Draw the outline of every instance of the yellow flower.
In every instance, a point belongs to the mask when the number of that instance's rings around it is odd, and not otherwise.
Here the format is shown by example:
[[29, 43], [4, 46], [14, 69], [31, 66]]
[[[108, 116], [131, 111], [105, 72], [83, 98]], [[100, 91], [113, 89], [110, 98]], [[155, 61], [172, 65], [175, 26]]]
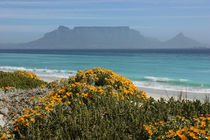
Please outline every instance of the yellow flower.
[[194, 131], [194, 132], [199, 133], [199, 129], [195, 128]]
[[31, 118], [31, 122], [34, 122], [36, 120], [33, 118]]
[[30, 99], [30, 100], [34, 100], [35, 98], [33, 95]]
[[19, 130], [18, 129], [18, 127], [15, 127], [15, 131]]
[[150, 129], [150, 127], [146, 127], [146, 130], [149, 131]]
[[196, 118], [195, 121], [199, 121], [199, 118]]
[[80, 102], [79, 100], [79, 104], [82, 104], [81, 100]]
[[37, 116], [40, 116], [42, 114], [38, 113], [37, 112]]
[[154, 125], [158, 125], [160, 123], [156, 122], [155, 121]]
[[184, 135], [183, 135], [178, 136], [182, 139], [180, 140], [186, 140], [186, 136]]
[[26, 122], [26, 126], [29, 126], [31, 124], [27, 123]]
[[206, 134], [206, 131], [205, 130], [201, 130], [202, 135], [203, 134]]
[[151, 99], [149, 98], [151, 97], [146, 97], [147, 100]]
[[194, 131], [194, 127], [192, 126], [190, 126], [190, 130], [193, 131]]
[[47, 111], [50, 109], [49, 106], [46, 106], [45, 109]]
[[70, 92], [67, 92], [66, 95], [69, 96], [73, 93]]
[[165, 122], [161, 121], [159, 123], [161, 124]]
[[200, 127], [202, 128], [207, 124], [205, 122], [201, 122], [201, 123]]
[[195, 136], [196, 135], [192, 132], [189, 132], [189, 134], [193, 139]]
[[175, 132], [173, 130], [169, 130], [169, 132], [171, 135], [175, 135]]
[[123, 95], [121, 98], [123, 101], [125, 99]]
[[152, 130], [149, 130], [148, 132], [150, 135], [153, 134]]
[[180, 136], [182, 132], [183, 131], [179, 130], [175, 132], [177, 133], [176, 134], [179, 136]]
[[6, 137], [6, 135], [4, 135], [0, 138], [3, 139], [7, 138]]

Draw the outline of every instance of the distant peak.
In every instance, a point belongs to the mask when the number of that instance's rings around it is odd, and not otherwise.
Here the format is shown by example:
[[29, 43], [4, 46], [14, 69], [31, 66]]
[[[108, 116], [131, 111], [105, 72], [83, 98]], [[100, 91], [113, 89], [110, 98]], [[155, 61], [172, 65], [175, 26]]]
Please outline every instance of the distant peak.
[[184, 35], [181, 31], [180, 33], [175, 36], [177, 37], [184, 37]]
[[75, 29], [73, 30], [129, 30], [130, 29], [129, 26], [78, 26], [73, 28]]
[[65, 30], [69, 30], [69, 28], [65, 26], [60, 25], [58, 28], [58, 30], [64, 31]]

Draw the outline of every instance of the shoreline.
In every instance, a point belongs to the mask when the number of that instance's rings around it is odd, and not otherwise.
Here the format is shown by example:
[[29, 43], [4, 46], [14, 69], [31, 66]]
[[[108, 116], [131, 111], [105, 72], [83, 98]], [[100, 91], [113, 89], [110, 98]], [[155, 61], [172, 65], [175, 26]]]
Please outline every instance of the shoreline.
[[[175, 99], [179, 99], [181, 95], [181, 99], [196, 100], [200, 100], [202, 101], [209, 100], [210, 96], [210, 93], [198, 93], [187, 91], [182, 91], [162, 89], [158, 89], [143, 87], [138, 86], [135, 84], [133, 85], [137, 86], [139, 90], [142, 90], [146, 92], [149, 97], [153, 97], [156, 101], [157, 100], [161, 98], [168, 99], [171, 97], [174, 97]], [[56, 77], [50, 76], [52, 77], [46, 76], [41, 76], [40, 79], [47, 82], [51, 82], [53, 81], [63, 79], [61, 78]]]
[[[146, 92], [148, 97], [152, 97], [156, 100], [163, 98], [167, 100], [168, 99], [172, 97], [174, 97], [176, 99], [180, 99], [180, 95], [181, 97], [181, 99], [194, 100], [199, 100], [203, 101], [210, 100], [210, 93], [205, 93], [207, 92], [202, 93], [198, 93], [190, 91], [184, 91], [167, 89], [160, 89], [148, 87], [142, 86], [140, 86], [134, 82], [133, 82], [135, 86], [137, 86], [139, 90], [142, 90]], [[61, 77], [51, 76], [43, 76], [36, 74], [41, 78], [39, 79], [47, 82], [51, 82], [53, 81], [62, 79]], [[11, 71], [3, 71], [6, 72], [13, 72]], [[67, 78], [63, 77], [65, 78], [63, 79], [69, 79]]]
[[200, 100], [202, 101], [209, 100], [210, 94], [210, 93], [197, 93], [191, 92], [175, 91], [164, 89], [166, 90], [156, 89], [149, 88], [143, 87], [138, 87], [139, 89], [144, 91], [146, 92], [148, 96], [152, 97], [157, 100], [161, 98], [161, 97], [165, 99], [169, 99], [171, 97], [175, 97], [173, 98], [178, 99], [182, 98], [180, 99], [195, 100]]

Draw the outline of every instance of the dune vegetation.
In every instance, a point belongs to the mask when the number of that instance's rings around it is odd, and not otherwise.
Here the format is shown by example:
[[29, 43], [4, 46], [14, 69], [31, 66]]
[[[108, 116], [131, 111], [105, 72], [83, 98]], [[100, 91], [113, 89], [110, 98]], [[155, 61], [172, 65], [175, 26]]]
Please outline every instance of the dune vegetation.
[[38, 76], [37, 77], [34, 73], [23, 71], [8, 72], [4, 72], [0, 71], [0, 89], [6, 91], [13, 88], [20, 89], [31, 89], [39, 87], [43, 84], [45, 84], [45, 82], [40, 80]]
[[[1, 128], [0, 135], [1, 139], [22, 139], [20, 140], [37, 139], [92, 139], [175, 139], [179, 139], [183, 140], [188, 139], [210, 139], [210, 115], [210, 103], [197, 100], [193, 101], [187, 100], [175, 100], [173, 97], [168, 100], [163, 99], [155, 100], [151, 97], [148, 97], [144, 91], [140, 90], [128, 79], [109, 70], [98, 68], [87, 70], [79, 70], [75, 76], [68, 79], [64, 79], [48, 83], [42, 83], [35, 74], [27, 74], [27, 72], [17, 72], [12, 76], [7, 76], [8, 81], [13, 81], [13, 78], [18, 78], [22, 76], [29, 81], [37, 82], [37, 84], [33, 83], [31, 88], [38, 86], [46, 89], [50, 92], [43, 97], [37, 96], [33, 96], [28, 100], [33, 104], [29, 107], [18, 110], [12, 114], [13, 116], [9, 124]], [[28, 89], [31, 85], [21, 82], [18, 84], [4, 85], [9, 86], [13, 86], [16, 88], [24, 87], [24, 89]]]

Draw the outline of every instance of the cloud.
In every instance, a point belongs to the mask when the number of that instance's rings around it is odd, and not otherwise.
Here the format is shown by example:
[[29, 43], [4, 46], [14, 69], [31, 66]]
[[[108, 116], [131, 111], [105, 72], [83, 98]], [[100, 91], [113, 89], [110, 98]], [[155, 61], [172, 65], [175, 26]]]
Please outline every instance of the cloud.
[[[10, 6], [14, 7], [14, 6], [18, 7], [23, 6], [37, 7], [42, 6], [64, 6], [70, 6], [81, 5], [94, 4], [113, 3], [117, 4], [124, 3], [130, 4], [133, 3], [142, 4], [157, 5], [161, 6], [162, 5], [169, 5], [167, 4], [174, 5], [179, 5], [181, 4], [192, 5], [191, 9], [193, 6], [197, 6], [197, 4], [205, 5], [204, 7], [209, 4], [209, 0], [3, 0], [5, 1], [0, 1], [0, 6]], [[189, 6], [184, 7], [185, 8]], [[180, 7], [181, 9], [181, 6]]]
[[36, 9], [16, 8], [0, 8], [0, 18], [9, 19], [38, 19], [45, 20], [50, 19], [55, 20], [64, 19], [68, 19], [85, 20], [89, 19], [105, 20], [110, 20], [125, 19], [126, 17], [121, 15], [121, 13], [119, 13], [120, 16], [117, 15], [119, 14], [111, 15], [111, 16], [108, 14], [102, 16], [99, 12], [108, 11], [132, 11], [136, 12], [137, 11], [141, 11], [144, 9], [130, 8], [110, 8], [90, 9], [92, 8], [86, 9], [81, 9], [83, 8], [77, 9], [73, 8], [65, 9], [55, 8], [57, 9], [44, 8], [46, 9], [40, 8], [42, 9]]
[[145, 16], [132, 16], [114, 15], [108, 15], [104, 16], [87, 14], [66, 14], [64, 15], [60, 14], [56, 14], [50, 13], [52, 14], [40, 13], [0, 13], [0, 18], [3, 19], [30, 19], [47, 20], [71, 20], [69, 19], [76, 20], [136, 20], [144, 18], [145, 19], [154, 19], [158, 18], [167, 19], [183, 19], [181, 18], [189, 19], [193, 19], [191, 18], [197, 19], [206, 18], [210, 18], [210, 15], [201, 15], [203, 16], [197, 15], [199, 16], [193, 15], [185, 15], [181, 16], [177, 15], [178, 16], [174, 16], [166, 15], [168, 16], [163, 15], [149, 16], [151, 15]]
[[37, 8], [33, 9], [21, 8], [0, 8], [0, 12], [4, 12], [17, 13], [21, 13], [19, 12], [26, 13], [38, 13], [36, 12], [41, 13], [58, 13], [75, 12], [98, 12], [119, 11], [119, 12], [124, 11], [143, 11], [147, 9], [152, 9], [150, 8]]
[[205, 9], [203, 8], [208, 9], [210, 8], [210, 6], [173, 6], [169, 8], [185, 9]]
[[19, 1], [13, 0], [7, 0], [3, 1], [0, 1], [0, 5], [8, 5], [15, 6], [13, 5], [20, 6], [51, 6], [68, 5], [82, 5], [89, 4], [112, 3], [142, 3], [155, 5], [160, 4], [170, 3], [177, 4], [190, 3], [194, 4], [197, 3], [208, 2], [208, 0], [27, 0], [17, 0]]
[[9, 5], [30, 6], [49, 6], [58, 5], [75, 4], [83, 4], [100, 3], [105, 3], [122, 2], [144, 2], [142, 1], [147, 2], [151, 0], [59, 0], [55, 1], [55, 0], [40, 1], [36, 0], [38, 1], [33, 0], [29, 1], [16, 1], [8, 0], [6, 1], [0, 1], [0, 5]]
[[23, 19], [52, 20], [130, 20], [136, 20], [144, 18], [145, 19], [150, 19], [163, 18], [168, 19], [175, 18], [173, 19], [185, 18], [189, 19], [190, 18], [196, 18], [194, 19], [203, 18], [210, 18], [210, 15], [170, 15], [168, 12], [167, 15], [160, 15], [160, 13], [157, 13], [157, 15], [149, 15], [145, 14], [139, 15], [134, 15], [131, 13], [126, 13], [126, 15], [124, 15], [120, 12], [120, 13], [107, 14], [107, 13], [103, 15], [99, 12], [104, 10], [106, 11], [130, 11], [135, 12], [143, 10], [144, 9], [131, 9], [117, 8], [105, 9], [107, 8], [101, 9], [54, 9], [56, 10], [48, 9], [23, 9], [25, 8], [11, 10], [10, 8], [1, 8], [0, 11], [0, 16], [1, 20], [6, 19]]
[[[0, 25], [0, 32], [28, 32], [41, 33], [45, 33], [56, 29], [59, 26], [53, 25]], [[137, 25], [133, 25], [132, 27], [131, 25], [131, 28], [140, 29], [150, 29], [152, 28], [151, 26], [141, 25], [143, 26], [138, 25], [137, 27]], [[74, 27], [74, 25], [68, 25], [68, 27]]]

